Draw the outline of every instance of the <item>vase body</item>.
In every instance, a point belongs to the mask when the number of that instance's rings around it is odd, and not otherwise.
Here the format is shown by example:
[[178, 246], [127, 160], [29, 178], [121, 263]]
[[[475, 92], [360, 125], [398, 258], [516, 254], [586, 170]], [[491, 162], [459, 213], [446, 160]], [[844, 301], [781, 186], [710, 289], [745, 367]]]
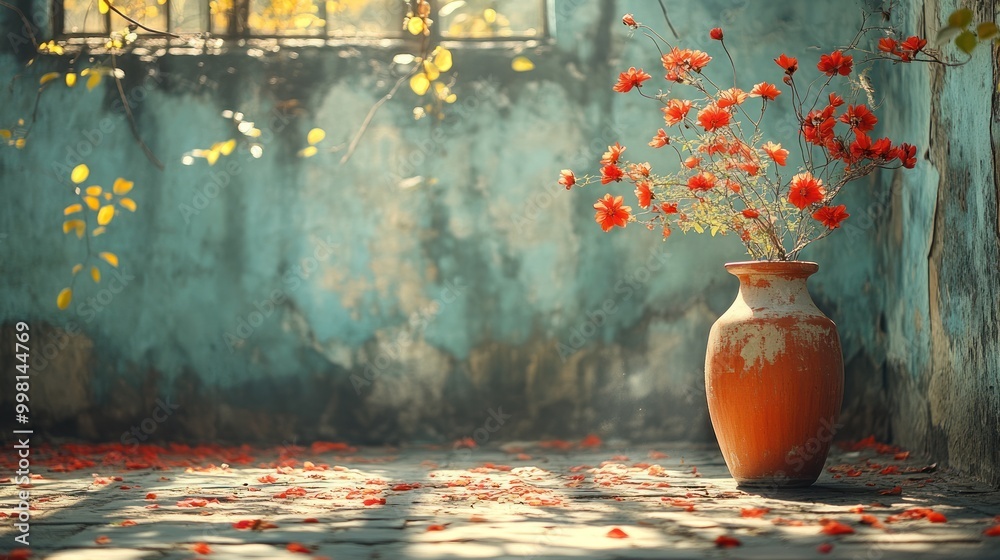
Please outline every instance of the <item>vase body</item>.
[[711, 419], [720, 447], [732, 476], [740, 486], [807, 486], [815, 482], [822, 471], [831, 442], [836, 434], [844, 384], [842, 351], [836, 325], [815, 306], [806, 288], [807, 278], [818, 270], [818, 264], [806, 262], [761, 262], [727, 263], [726, 269], [740, 280], [740, 290], [733, 304], [711, 328], [706, 357], [706, 391]]

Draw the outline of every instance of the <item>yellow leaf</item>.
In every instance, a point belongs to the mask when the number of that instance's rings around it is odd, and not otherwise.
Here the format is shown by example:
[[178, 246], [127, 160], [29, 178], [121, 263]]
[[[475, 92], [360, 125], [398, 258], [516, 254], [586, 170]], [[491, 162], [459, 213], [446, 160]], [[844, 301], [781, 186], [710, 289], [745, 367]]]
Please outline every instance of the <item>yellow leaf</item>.
[[113, 196], [112, 193], [108, 192], [105, 192], [103, 195], [105, 199], [109, 201], [112, 200]]
[[90, 196], [100, 196], [102, 192], [102, 187], [95, 185], [93, 185], [86, 188], [86, 194]]
[[0, 129], [0, 137], [1, 137], [8, 140], [12, 137], [12, 133], [10, 130], [6, 129]]
[[512, 64], [511, 65], [513, 70], [519, 72], [524, 72], [533, 70], [535, 66], [533, 62], [529, 59], [523, 56], [518, 56], [512, 60]]
[[58, 294], [57, 301], [57, 305], [60, 310], [63, 310], [67, 308], [71, 302], [72, 298], [72, 290], [69, 288], [65, 288]]
[[116, 268], [117, 268], [119, 263], [118, 258], [115, 254], [108, 252], [101, 252], [98, 256], [107, 262], [107, 263]]
[[81, 264], [76, 264], [73, 268], [71, 273], [75, 276], [79, 271], [83, 269], [83, 265]]
[[[231, 139], [219, 145], [219, 150], [222, 155], [226, 156], [230, 155], [235, 148], [237, 144], [236, 139]], [[116, 190], [116, 194], [125, 194], [123, 193], [118, 193]]]
[[425, 95], [430, 86], [430, 81], [424, 73], [418, 73], [411, 78], [410, 83], [411, 90], [419, 96]]
[[85, 221], [77, 219], [73, 219], [71, 220], [64, 221], [63, 226], [63, 230], [64, 234], [68, 234], [70, 231], [77, 230], [81, 226], [85, 226]]
[[92, 231], [91, 234], [94, 238], [106, 232], [106, 228], [103, 226], [99, 226]]
[[100, 14], [107, 14], [109, 10], [109, 7], [105, 0], [98, 0], [98, 5]]
[[967, 8], [962, 8], [949, 15], [948, 24], [951, 27], [965, 28], [972, 22], [973, 14], [971, 10]]
[[83, 197], [84, 201], [91, 210], [98, 210], [100, 206], [100, 202], [98, 198], [91, 196], [87, 196]]
[[308, 132], [307, 137], [307, 141], [310, 145], [314, 145], [320, 142], [325, 138], [326, 134], [324, 130], [320, 128], [313, 128]]
[[435, 50], [435, 54], [433, 60], [434, 65], [442, 72], [446, 72], [451, 69], [453, 63], [452, 54], [448, 49], [439, 46]]
[[50, 72], [45, 74], [41, 77], [39, 81], [39, 85], [43, 85], [51, 81], [56, 79], [60, 76], [60, 72]]
[[92, 266], [91, 271], [90, 269], [91, 276], [95, 283], [99, 283], [101, 278], [101, 275], [99, 270], [96, 266]]
[[89, 175], [89, 167], [85, 164], [79, 164], [72, 170], [71, 175], [71, 179], [74, 184], [79, 184], [86, 180]]
[[436, 65], [431, 61], [425, 60], [423, 64], [424, 71], [429, 81], [433, 81], [432, 82], [440, 77], [440, 71]]
[[115, 211], [114, 206], [110, 205], [106, 205], [100, 209], [97, 219], [99, 225], [106, 225], [111, 222]]
[[219, 157], [220, 153], [218, 149], [211, 149], [205, 156], [209, 164], [210, 165], [214, 165]]
[[101, 80], [101, 75], [95, 72], [89, 74], [87, 81], [86, 86], [88, 90], [92, 90], [100, 84]]
[[113, 185], [113, 190], [114, 194], [121, 195], [126, 194], [132, 190], [134, 183], [123, 178], [118, 177], [115, 181]]
[[495, 9], [489, 8], [484, 11], [483, 16], [485, 21], [490, 24], [495, 23], [497, 18], [497, 13]]
[[407, 23], [407, 29], [410, 33], [414, 35], [418, 35], [424, 32], [424, 24], [422, 19], [418, 17], [410, 17]]
[[23, 149], [26, 144], [26, 139], [24, 138], [18, 138], [15, 142], [15, 147], [18, 149]]
[[65, 75], [65, 82], [68, 87], [72, 87], [75, 86], [77, 79], [76, 73], [70, 72]]
[[147, 6], [145, 10], [145, 17], [148, 19], [152, 19], [156, 18], [159, 14], [159, 9], [155, 6]]
[[305, 158], [314, 156], [317, 152], [317, 148], [314, 146], [308, 146], [299, 152], [299, 156]]
[[700, 226], [702, 225], [697, 222], [695, 222], [690, 225], [695, 229], [693, 230], [697, 231], [699, 233], [705, 233], [705, 228], [704, 228]]
[[130, 198], [125, 198], [119, 199], [119, 204], [123, 207], [127, 209], [132, 212], [136, 212], [136, 203]]
[[68, 215], [82, 211], [82, 204], [74, 204], [67, 206], [64, 210], [64, 215]]

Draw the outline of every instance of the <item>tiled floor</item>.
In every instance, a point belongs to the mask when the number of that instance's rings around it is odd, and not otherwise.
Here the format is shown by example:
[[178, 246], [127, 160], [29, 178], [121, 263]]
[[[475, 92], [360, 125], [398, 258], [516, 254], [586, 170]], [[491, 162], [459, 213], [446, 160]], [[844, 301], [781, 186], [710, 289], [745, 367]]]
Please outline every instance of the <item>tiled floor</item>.
[[[35, 451], [35, 463], [59, 469], [75, 460], [92, 460], [97, 464], [67, 473], [50, 472], [43, 466], [31, 489], [34, 508], [30, 526], [31, 557], [57, 560], [386, 558], [848, 558], [853, 559], [1000, 558], [1000, 536], [988, 537], [983, 531], [1000, 523], [1000, 492], [927, 467], [925, 463], [868, 446], [858, 451], [835, 450], [819, 483], [812, 488], [781, 491], [738, 490], [717, 451], [707, 447], [609, 444], [587, 447], [550, 442], [544, 447], [528, 443], [497, 449], [339, 449], [335, 446], [265, 450], [207, 448], [179, 450], [174, 454], [141, 451], [142, 460], [109, 448], [62, 448], [63, 457], [52, 456], [54, 449]], [[16, 515], [16, 487], [8, 480], [0, 488], [0, 511]], [[0, 524], [0, 556], [17, 547], [12, 518]], [[898, 486], [900, 494], [882, 494]]]

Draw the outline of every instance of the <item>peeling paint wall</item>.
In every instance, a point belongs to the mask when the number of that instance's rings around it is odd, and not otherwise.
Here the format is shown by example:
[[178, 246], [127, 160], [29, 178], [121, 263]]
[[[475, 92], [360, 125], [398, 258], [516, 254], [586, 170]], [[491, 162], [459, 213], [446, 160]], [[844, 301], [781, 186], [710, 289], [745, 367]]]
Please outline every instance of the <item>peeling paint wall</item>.
[[[557, 0], [553, 42], [524, 52], [538, 65], [532, 73], [511, 72], [512, 50], [455, 48], [458, 102], [439, 126], [412, 119], [413, 97], [403, 93], [380, 110], [350, 163], [339, 165], [340, 152], [326, 150], [347, 143], [373, 102], [391, 86], [390, 51], [361, 47], [303, 49], [295, 59], [284, 50], [255, 58], [239, 54], [164, 57], [153, 63], [122, 58], [140, 132], [167, 167], [163, 173], [150, 166], [132, 139], [109, 81], [94, 90], [55, 88], [44, 96], [32, 140], [24, 151], [1, 150], [0, 315], [6, 341], [15, 321], [29, 321], [41, 352], [35, 355], [37, 423], [50, 434], [115, 440], [168, 399], [179, 408], [146, 439], [287, 441], [338, 437], [359, 442], [435, 441], [471, 435], [495, 411], [511, 416], [492, 438], [569, 437], [591, 432], [647, 440], [711, 438], [703, 387], [704, 348], [711, 323], [734, 299], [737, 283], [721, 265], [744, 257], [737, 240], [677, 235], [665, 244], [638, 227], [606, 236], [592, 222], [592, 195], [567, 194], [554, 183], [560, 169], [593, 170], [607, 144], [620, 139], [634, 159], [658, 157], [645, 146], [660, 117], [644, 100], [610, 91], [618, 71], [632, 65], [657, 68], [658, 58], [644, 37], [629, 37], [619, 18], [626, 11], [651, 24], [663, 21], [657, 3], [637, 0]], [[883, 177], [851, 187], [852, 225], [805, 255], [822, 265], [811, 284], [815, 300], [840, 326], [848, 377], [843, 436], [875, 433], [939, 456], [982, 476], [996, 477], [997, 415], [997, 195], [990, 134], [992, 67], [983, 52], [972, 65], [942, 74], [909, 67], [889, 76], [884, 122], [892, 134], [932, 149], [915, 173]], [[771, 60], [778, 52], [809, 54], [845, 42], [842, 30], [855, 28], [859, 12], [830, 2], [717, 0], [670, 2], [671, 18], [684, 44], [722, 56], [706, 30], [720, 24], [753, 82], [779, 77]], [[103, 240], [122, 260], [118, 291], [82, 282], [69, 312], [55, 310], [55, 296], [82, 255], [79, 241], [60, 232], [61, 209], [74, 200], [65, 177], [78, 152], [91, 167], [91, 178], [106, 185], [119, 175], [136, 181], [137, 214], [122, 216]], [[183, 152], [235, 136], [232, 125], [218, 115], [225, 109], [240, 110], [264, 130], [264, 157], [255, 161], [243, 149], [213, 166], [179, 164]], [[0, 103], [4, 124], [31, 111], [30, 87]], [[318, 156], [305, 161], [295, 155], [314, 125], [328, 130]], [[3, 45], [0, 49], [0, 76], [20, 70], [25, 53]], [[22, 78], [29, 83], [48, 70], [65, 70], [66, 60], [43, 58]], [[911, 3], [902, 7], [907, 22], [918, 26], [938, 16]], [[796, 127], [789, 116], [771, 123], [771, 132], [786, 136]], [[17, 24], [2, 11], [4, 36]], [[3, 364], [13, 359], [2, 344]]]

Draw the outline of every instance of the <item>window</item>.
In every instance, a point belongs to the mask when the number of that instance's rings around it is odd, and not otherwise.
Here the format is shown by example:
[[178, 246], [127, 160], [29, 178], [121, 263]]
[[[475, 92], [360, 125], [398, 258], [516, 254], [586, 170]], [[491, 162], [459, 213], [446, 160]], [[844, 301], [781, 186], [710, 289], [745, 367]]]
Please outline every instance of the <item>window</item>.
[[[410, 6], [409, 0], [110, 0], [114, 8], [147, 27], [176, 34], [209, 34], [216, 37], [355, 38], [405, 38], [408, 34], [401, 26]], [[546, 0], [432, 0], [435, 25], [430, 29], [438, 40], [519, 40], [540, 39], [547, 34]], [[57, 0], [56, 13], [61, 13], [61, 35], [67, 37], [106, 37], [129, 26], [129, 21], [108, 7], [103, 0]], [[140, 28], [135, 33], [149, 35]]]

